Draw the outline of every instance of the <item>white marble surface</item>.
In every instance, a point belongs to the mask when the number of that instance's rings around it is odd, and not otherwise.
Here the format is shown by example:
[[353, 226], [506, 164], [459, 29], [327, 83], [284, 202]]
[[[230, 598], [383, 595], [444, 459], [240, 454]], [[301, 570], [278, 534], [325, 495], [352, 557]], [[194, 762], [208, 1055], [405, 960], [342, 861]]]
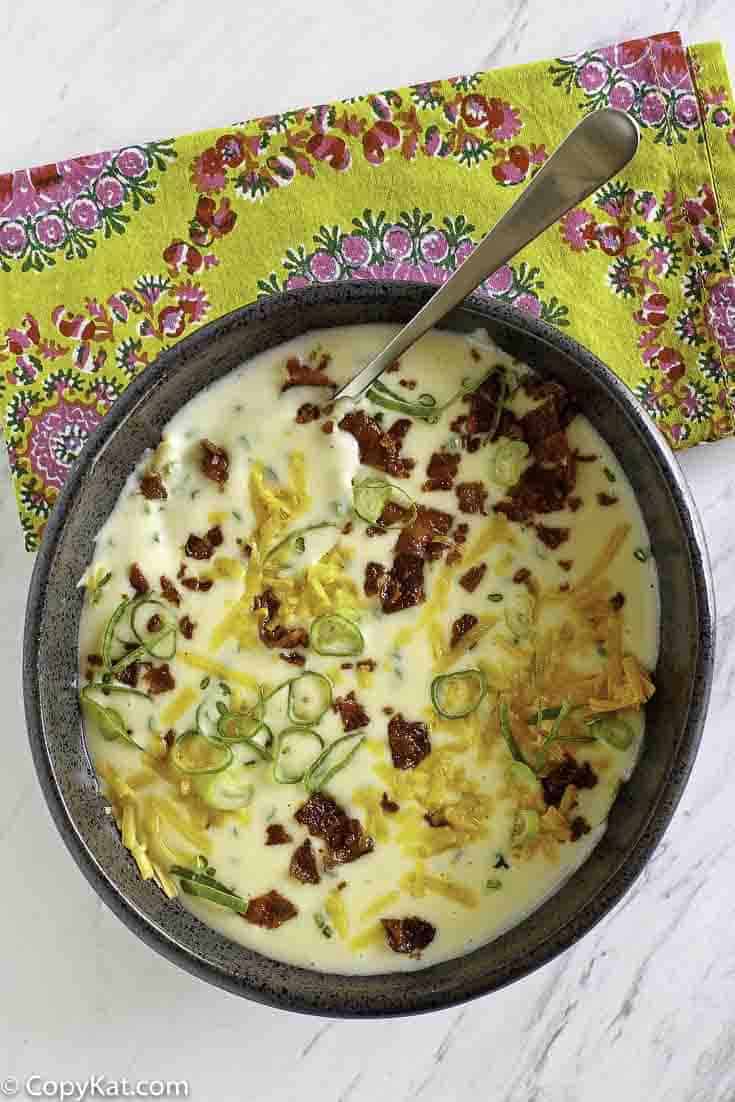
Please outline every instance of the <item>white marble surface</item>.
[[[704, 520], [715, 571], [720, 623], [718, 670], [710, 715], [693, 777], [669, 831], [647, 870], [613, 914], [567, 954], [511, 988], [462, 1008], [415, 1019], [342, 1024], [268, 1010], [221, 993], [182, 973], [147, 949], [104, 907], [74, 867], [46, 812], [28, 753], [19, 690], [23, 606], [33, 560], [23, 552], [6, 474], [0, 471], [0, 668], [3, 714], [0, 783], [0, 1091], [4, 1076], [84, 1079], [96, 1071], [109, 1077], [189, 1079], [194, 1099], [389, 1101], [606, 1102], [621, 1096], [634, 1102], [722, 1102], [735, 1098], [735, 930], [732, 885], [735, 874], [735, 746], [732, 711], [735, 700], [735, 529], [735, 441], [684, 455], [682, 462]], [[169, 0], [73, 0], [53, 5], [0, 3], [0, 170], [16, 167], [404, 82], [540, 58], [659, 30], [679, 28], [690, 42], [721, 37], [735, 59], [735, 8], [731, 0], [624, 0], [594, 3], [541, 0], [372, 0], [324, 0], [317, 6], [280, 0], [204, 4]]]

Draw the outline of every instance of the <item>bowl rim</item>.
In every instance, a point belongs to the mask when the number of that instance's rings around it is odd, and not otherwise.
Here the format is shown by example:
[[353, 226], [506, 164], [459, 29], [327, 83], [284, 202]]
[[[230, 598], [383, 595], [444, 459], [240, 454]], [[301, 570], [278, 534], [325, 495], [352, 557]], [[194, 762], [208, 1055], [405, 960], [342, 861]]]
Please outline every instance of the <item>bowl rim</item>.
[[[521, 961], [507, 966], [504, 977], [436, 996], [416, 991], [415, 1005], [347, 1007], [307, 998], [279, 997], [248, 985], [247, 977], [235, 977], [161, 931], [115, 885], [88, 848], [56, 782], [44, 728], [39, 689], [39, 673], [34, 644], [44, 612], [49, 574], [66, 522], [67, 511], [106, 443], [149, 391], [183, 358], [189, 359], [224, 332], [258, 323], [265, 307], [262, 299], [239, 307], [205, 325], [160, 354], [128, 386], [86, 442], [55, 503], [37, 553], [26, 603], [22, 659], [22, 678], [26, 722], [33, 761], [50, 812], [64, 842], [88, 882], [123, 923], [152, 949], [193, 975], [227, 991], [267, 1005], [325, 1017], [366, 1018], [401, 1016], [455, 1006], [499, 989], [531, 973], [577, 942], [608, 914], [630, 888], [651, 857], [673, 817], [695, 761], [705, 721], [714, 672], [715, 602], [712, 575], [702, 524], [684, 475], [662, 434], [629, 389], [596, 355], [549, 323], [486, 297], [471, 295], [456, 309], [475, 313], [480, 327], [484, 320], [495, 321], [596, 371], [604, 388], [627, 407], [634, 424], [668, 486], [689, 542], [692, 583], [698, 609], [700, 633], [688, 714], [679, 745], [656, 801], [650, 807], [624, 863], [606, 878], [555, 937], [548, 937]], [[436, 290], [427, 284], [387, 280], [315, 285], [267, 297], [267, 316], [307, 308], [347, 302], [375, 306], [401, 298], [420, 307]], [[431, 967], [408, 975], [418, 980], [432, 971]]]

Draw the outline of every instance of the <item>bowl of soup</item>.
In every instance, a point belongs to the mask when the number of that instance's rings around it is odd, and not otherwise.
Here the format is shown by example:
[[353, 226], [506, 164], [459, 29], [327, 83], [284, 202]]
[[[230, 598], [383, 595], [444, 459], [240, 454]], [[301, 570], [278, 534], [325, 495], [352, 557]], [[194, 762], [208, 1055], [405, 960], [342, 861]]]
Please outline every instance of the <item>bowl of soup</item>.
[[473, 298], [405, 354], [359, 402], [332, 400], [335, 392], [431, 294], [421, 285], [374, 284], [311, 288], [243, 307], [167, 351], [128, 388], [85, 449], [56, 506], [38, 558], [29, 599], [23, 659], [31, 748], [48, 803], [69, 849], [102, 898], [149, 944], [193, 973], [238, 994], [289, 1009], [345, 1016], [402, 1014], [450, 1005], [510, 983], [570, 945], [610, 909], [640, 872], [671, 817], [696, 754], [713, 672], [713, 602], [705, 546], [694, 508], [673, 456], [625, 386], [585, 350], [537, 319]]

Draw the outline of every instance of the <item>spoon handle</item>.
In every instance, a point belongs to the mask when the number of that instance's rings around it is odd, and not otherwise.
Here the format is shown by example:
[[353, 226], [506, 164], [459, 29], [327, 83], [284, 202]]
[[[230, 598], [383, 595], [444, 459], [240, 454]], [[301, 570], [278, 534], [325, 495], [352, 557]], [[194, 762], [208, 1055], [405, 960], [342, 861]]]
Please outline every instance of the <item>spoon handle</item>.
[[624, 112], [607, 108], [592, 113], [576, 126], [545, 163], [518, 198], [448, 280], [373, 360], [335, 394], [335, 398], [358, 398], [396, 359], [497, 270], [574, 206], [586, 198], [622, 169], [634, 155], [640, 139], [637, 124]]

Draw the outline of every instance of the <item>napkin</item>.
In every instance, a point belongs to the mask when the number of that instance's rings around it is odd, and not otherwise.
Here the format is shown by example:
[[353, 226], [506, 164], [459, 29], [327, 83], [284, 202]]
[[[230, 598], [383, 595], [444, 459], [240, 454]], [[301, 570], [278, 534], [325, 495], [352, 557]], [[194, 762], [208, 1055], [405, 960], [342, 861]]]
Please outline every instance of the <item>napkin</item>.
[[127, 385], [161, 350], [242, 303], [313, 283], [352, 279], [445, 281], [515, 198], [569, 130], [587, 113], [609, 105], [629, 112], [641, 126], [642, 145], [627, 169], [485, 282], [481, 292], [561, 327], [598, 355], [628, 384], [675, 448], [713, 440], [733, 433], [735, 346], [735, 117], [726, 64], [719, 44], [684, 47], [678, 33], [666, 33], [534, 64], [429, 81], [166, 140], [152, 141], [0, 175], [0, 408], [26, 548], [35, 550], [57, 495], [86, 440]]

